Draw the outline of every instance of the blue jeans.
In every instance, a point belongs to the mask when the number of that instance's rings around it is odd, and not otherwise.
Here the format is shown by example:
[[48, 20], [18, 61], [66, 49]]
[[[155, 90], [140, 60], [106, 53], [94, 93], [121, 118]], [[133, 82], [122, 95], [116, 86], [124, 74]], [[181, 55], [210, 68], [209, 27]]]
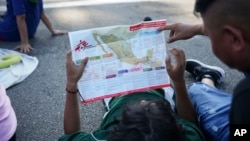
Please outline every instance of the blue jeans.
[[202, 129], [204, 133], [208, 135], [212, 140], [217, 141], [229, 141], [229, 113], [232, 97], [232, 95], [224, 92], [218, 89], [205, 84], [200, 82], [197, 82], [192, 84], [189, 89], [189, 95], [192, 102], [195, 108], [197, 115], [200, 128]]

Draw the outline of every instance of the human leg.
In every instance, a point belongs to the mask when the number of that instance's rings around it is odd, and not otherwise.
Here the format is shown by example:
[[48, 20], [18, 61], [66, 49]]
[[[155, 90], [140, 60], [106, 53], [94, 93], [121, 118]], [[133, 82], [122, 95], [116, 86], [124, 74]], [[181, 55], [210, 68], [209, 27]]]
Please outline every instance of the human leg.
[[0, 18], [0, 41], [4, 41], [3, 35], [2, 35], [1, 31], [1, 27], [2, 27], [4, 26], [1, 26], [2, 22], [1, 16]]
[[207, 135], [213, 140], [221, 140], [225, 141], [229, 140], [229, 112], [231, 103], [232, 95], [224, 92], [220, 90], [215, 87], [218, 83], [220, 83], [225, 76], [224, 70], [218, 67], [212, 66], [207, 65], [196, 60], [187, 60], [186, 70], [195, 76], [196, 80], [201, 82], [197, 82], [191, 85], [189, 89], [189, 95], [192, 102], [196, 110], [197, 115], [200, 126]]
[[17, 28], [10, 28], [6, 25], [10, 25], [9, 24], [2, 20], [2, 22], [0, 19], [0, 41], [7, 41], [11, 42], [16, 41], [20, 41], [20, 39], [19, 32]]
[[4, 39], [0, 34], [0, 41], [4, 41]]

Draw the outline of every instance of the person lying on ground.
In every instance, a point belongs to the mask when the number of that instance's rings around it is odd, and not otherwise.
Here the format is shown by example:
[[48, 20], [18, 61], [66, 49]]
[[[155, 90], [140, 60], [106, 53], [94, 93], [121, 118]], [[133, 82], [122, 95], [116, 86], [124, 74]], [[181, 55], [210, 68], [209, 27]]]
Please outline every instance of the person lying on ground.
[[178, 141], [187, 140], [194, 141], [199, 141], [206, 140], [203, 134], [197, 126], [197, 117], [193, 106], [188, 96], [184, 78], [185, 64], [186, 64], [184, 52], [174, 48], [169, 50], [175, 57], [176, 64], [171, 64], [171, 59], [168, 57], [166, 61], [167, 70], [172, 80], [175, 89], [176, 103], [176, 111], [173, 111], [168, 101], [164, 97], [164, 93], [163, 89], [160, 89], [142, 92], [138, 92], [118, 97], [112, 98], [108, 105], [109, 109], [102, 121], [98, 129], [90, 133], [81, 131], [79, 108], [78, 92], [77, 83], [82, 75], [84, 75], [84, 69], [89, 58], [85, 58], [80, 66], [75, 66], [72, 60], [71, 52], [67, 53], [66, 72], [67, 70], [66, 99], [64, 114], [64, 129], [65, 135], [59, 138], [59, 141], [67, 141], [71, 140], [78, 141], [106, 140], [115, 141], [167, 141], [165, 140]]

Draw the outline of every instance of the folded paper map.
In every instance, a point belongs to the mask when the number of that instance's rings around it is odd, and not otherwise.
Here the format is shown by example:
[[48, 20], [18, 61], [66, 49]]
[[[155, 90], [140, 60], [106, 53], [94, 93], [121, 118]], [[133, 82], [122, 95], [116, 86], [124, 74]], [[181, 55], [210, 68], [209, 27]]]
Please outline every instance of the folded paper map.
[[170, 85], [170, 80], [166, 70], [165, 60], [166, 56], [166, 46], [164, 33], [156, 30], [160, 27], [166, 25], [166, 20], [159, 20], [155, 21], [142, 22], [134, 25], [122, 25], [90, 29], [78, 31], [70, 32], [69, 36], [72, 53], [72, 58], [76, 65], [79, 65], [85, 57], [89, 57], [89, 60], [82, 77], [78, 83], [79, 91], [82, 99], [82, 103], [92, 102], [106, 98], [130, 94], [134, 92], [143, 91], [171, 86]]

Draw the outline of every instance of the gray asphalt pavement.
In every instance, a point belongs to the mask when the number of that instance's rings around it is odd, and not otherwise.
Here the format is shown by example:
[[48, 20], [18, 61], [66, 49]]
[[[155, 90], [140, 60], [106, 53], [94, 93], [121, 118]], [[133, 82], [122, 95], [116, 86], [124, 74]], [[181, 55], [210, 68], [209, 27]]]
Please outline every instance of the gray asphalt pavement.
[[[35, 50], [27, 54], [38, 58], [39, 64], [36, 70], [26, 79], [22, 82], [8, 89], [7, 92], [11, 100], [18, 119], [17, 136], [17, 141], [56, 141], [63, 133], [63, 116], [65, 97], [65, 63], [66, 53], [70, 48], [69, 39], [67, 35], [55, 37], [51, 36], [50, 32], [46, 28], [42, 22], [41, 22], [34, 38], [29, 41]], [[117, 0], [113, 3], [105, 4], [104, 0], [94, 4], [86, 3], [90, 1], [85, 1], [81, 5], [69, 7], [65, 6], [53, 8], [53, 5], [49, 8], [44, 7], [47, 14], [56, 29], [63, 29], [71, 31], [107, 26], [125, 24], [133, 24], [141, 21], [145, 16], [149, 16], [155, 19], [167, 19], [169, 25], [176, 22], [195, 23], [202, 23], [201, 19], [194, 16], [192, 12], [193, 8], [193, 0], [185, 0], [185, 2], [178, 0], [173, 1], [169, 0], [162, 0], [121, 3]], [[167, 47], [177, 47], [183, 49], [186, 54], [186, 58], [191, 58], [200, 60], [206, 63], [219, 66], [226, 70], [226, 79], [219, 87], [226, 92], [232, 92], [235, 85], [243, 75], [235, 70], [230, 69], [221, 62], [213, 55], [211, 51], [209, 39], [203, 36], [197, 36], [189, 40], [176, 42], [171, 44], [167, 44]], [[104, 108], [101, 102], [96, 102], [81, 106], [81, 119], [82, 129], [86, 131], [92, 131], [97, 128], [102, 118], [104, 112]], [[12, 49], [20, 43], [17, 42], [0, 42], [0, 48]], [[187, 80], [187, 87], [194, 79], [190, 74], [186, 73], [185, 76]], [[44, 0], [45, 5], [48, 4], [49, 0]], [[69, 0], [62, 1], [75, 2]], [[167, 37], [169, 32], [165, 32]], [[61, 2], [57, 0], [52, 2]]]

